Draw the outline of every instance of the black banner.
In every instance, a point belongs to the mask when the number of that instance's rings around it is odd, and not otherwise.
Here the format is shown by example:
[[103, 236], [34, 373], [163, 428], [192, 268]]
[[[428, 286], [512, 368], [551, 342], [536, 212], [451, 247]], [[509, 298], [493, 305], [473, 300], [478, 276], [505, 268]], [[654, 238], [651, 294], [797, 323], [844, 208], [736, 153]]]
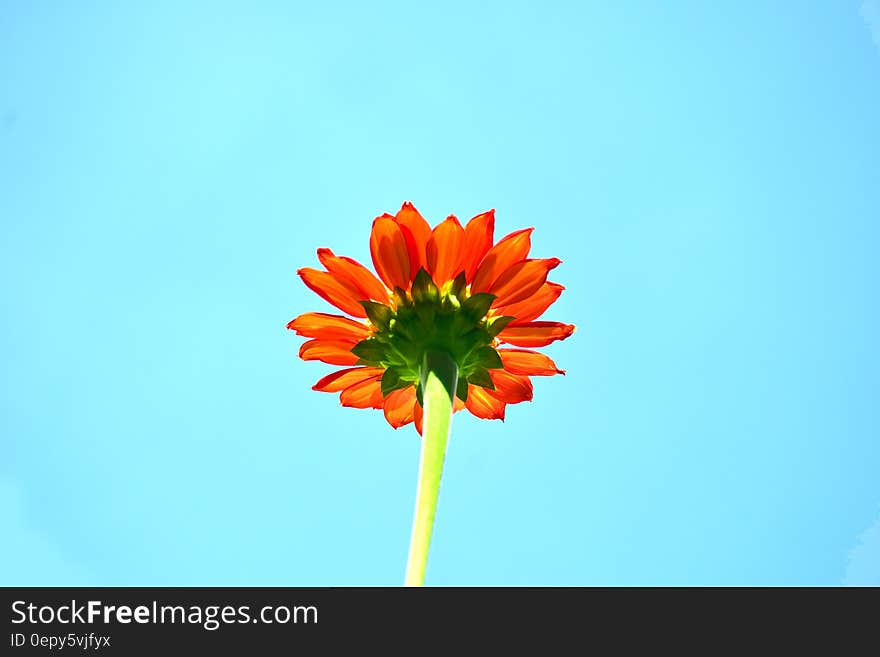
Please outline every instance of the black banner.
[[874, 605], [860, 607], [853, 593], [815, 589], [738, 589], [468, 588], [2, 588], [4, 631], [0, 655], [44, 654], [148, 655], [205, 654], [211, 651], [236, 654], [290, 654], [307, 649], [309, 654], [335, 654], [337, 650], [372, 650], [395, 646], [419, 652], [424, 645], [457, 647], [468, 654], [477, 644], [497, 648], [536, 640], [546, 648], [611, 642], [616, 648], [686, 642], [711, 633], [715, 640], [734, 644], [748, 636], [760, 636], [764, 646], [769, 638], [791, 629], [800, 635], [830, 624], [835, 612], [844, 611], [848, 599], [854, 612], [848, 616], [850, 636], [863, 625], [856, 618], [873, 618]]

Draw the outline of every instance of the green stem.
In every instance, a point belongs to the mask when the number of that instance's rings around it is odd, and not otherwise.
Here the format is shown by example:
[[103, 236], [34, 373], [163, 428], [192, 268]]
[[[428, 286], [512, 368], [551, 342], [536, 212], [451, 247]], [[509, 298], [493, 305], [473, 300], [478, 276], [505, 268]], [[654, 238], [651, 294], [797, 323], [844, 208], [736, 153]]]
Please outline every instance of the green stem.
[[421, 451], [414, 520], [405, 582], [406, 586], [423, 586], [447, 443], [458, 376], [457, 365], [450, 355], [444, 352], [426, 352], [421, 370], [421, 382], [423, 397], [423, 425]]

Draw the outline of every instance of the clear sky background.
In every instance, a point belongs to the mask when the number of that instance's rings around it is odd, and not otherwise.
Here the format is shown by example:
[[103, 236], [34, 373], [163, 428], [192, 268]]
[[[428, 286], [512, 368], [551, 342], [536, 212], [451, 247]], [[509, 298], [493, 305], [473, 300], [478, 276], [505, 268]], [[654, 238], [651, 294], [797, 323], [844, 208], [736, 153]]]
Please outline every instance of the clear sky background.
[[505, 424], [456, 415], [428, 570], [430, 585], [880, 584], [880, 319], [877, 302], [880, 189], [880, 2], [582, 2], [560, 3], [0, 2], [0, 525], [0, 584], [189, 585], [395, 585], [403, 582], [420, 442], [411, 427], [394, 432], [378, 412], [349, 410], [309, 386], [333, 367], [297, 360], [298, 339], [283, 327], [302, 311], [331, 309], [296, 278], [297, 267], [314, 266], [320, 245], [367, 262], [371, 218], [410, 198], [431, 222], [497, 208], [497, 235], [535, 225], [534, 254], [564, 260], [552, 278], [568, 288], [548, 318], [577, 324], [576, 335], [547, 349], [569, 375], [536, 380], [534, 402], [510, 408]]

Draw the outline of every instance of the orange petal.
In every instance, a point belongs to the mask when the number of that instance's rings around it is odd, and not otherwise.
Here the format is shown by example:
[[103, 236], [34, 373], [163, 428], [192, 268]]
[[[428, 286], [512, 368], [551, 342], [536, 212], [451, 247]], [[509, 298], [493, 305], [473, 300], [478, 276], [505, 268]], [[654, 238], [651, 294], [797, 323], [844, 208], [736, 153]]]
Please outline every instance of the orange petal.
[[348, 341], [312, 339], [306, 342], [300, 347], [299, 353], [299, 357], [305, 361], [318, 360], [329, 364], [340, 365], [353, 365], [357, 363], [359, 358], [350, 351], [356, 343]]
[[457, 413], [466, 408], [465, 402], [456, 396], [453, 401], [453, 413]]
[[529, 322], [538, 318], [557, 300], [565, 288], [561, 285], [547, 281], [530, 297], [514, 304], [496, 308], [494, 314], [502, 316], [511, 316], [516, 318], [512, 324]]
[[395, 217], [395, 221], [400, 225], [407, 228], [411, 237], [407, 244], [410, 254], [411, 267], [410, 272], [413, 278], [420, 268], [427, 268], [426, 247], [431, 234], [431, 227], [414, 206], [407, 200]]
[[361, 408], [381, 408], [383, 404], [383, 398], [381, 388], [381, 377], [376, 377], [359, 382], [350, 386], [341, 392], [340, 397], [341, 404], [346, 407]]
[[367, 316], [363, 308], [358, 302], [358, 293], [329, 273], [310, 268], [301, 268], [297, 272], [307, 286], [327, 301], [341, 310], [355, 317], [366, 318]]
[[299, 316], [287, 324], [288, 329], [296, 331], [297, 335], [314, 338], [346, 340], [358, 341], [368, 338], [371, 334], [369, 327], [364, 324], [342, 316], [315, 312], [311, 312]]
[[518, 230], [505, 237], [488, 251], [476, 271], [471, 288], [473, 293], [487, 292], [495, 281], [508, 269], [513, 265], [525, 259], [531, 247], [530, 238], [533, 228]]
[[399, 287], [404, 290], [408, 290], [410, 283], [410, 259], [404, 229], [391, 218], [386, 216], [381, 216], [374, 220], [370, 241], [371, 254], [375, 269], [382, 281], [390, 288]]
[[409, 387], [391, 392], [384, 400], [384, 415], [389, 424], [395, 429], [402, 427], [414, 420], [414, 406], [416, 402], [415, 386], [409, 386]]
[[568, 338], [575, 330], [575, 326], [557, 322], [537, 321], [506, 327], [497, 337], [503, 342], [522, 347], [539, 347], [547, 345], [554, 341]]
[[455, 277], [461, 271], [462, 247], [464, 239], [464, 231], [454, 214], [449, 217], [435, 227], [427, 244], [427, 270], [432, 276], [434, 283], [439, 287]]
[[523, 261], [512, 266], [502, 273], [488, 291], [497, 297], [492, 306], [499, 306], [508, 305], [528, 299], [545, 283], [549, 271], [558, 266], [561, 262], [557, 257], [548, 259], [532, 259]]
[[329, 248], [322, 248], [317, 251], [319, 260], [326, 269], [339, 280], [347, 284], [359, 292], [359, 300], [372, 300], [385, 304], [389, 304], [389, 297], [387, 289], [365, 266], [353, 259], [342, 256], [336, 256]]
[[467, 282], [471, 282], [480, 263], [493, 244], [494, 230], [494, 209], [475, 216], [469, 221], [464, 230], [464, 235], [462, 253], [462, 267], [466, 273]]
[[499, 419], [504, 420], [505, 408], [505, 403], [497, 398], [491, 395], [489, 391], [481, 387], [469, 385], [466, 406], [469, 411], [478, 418], [485, 419]]
[[522, 349], [497, 349], [505, 370], [514, 374], [533, 376], [548, 376], [558, 374], [565, 374], [564, 370], [559, 370], [553, 360], [543, 353]]
[[502, 401], [509, 404], [514, 404], [526, 401], [531, 401], [533, 394], [533, 386], [528, 376], [519, 375], [500, 369], [490, 369], [489, 372], [490, 377], [495, 385], [495, 391], [493, 391], [493, 396]]
[[312, 388], [314, 391], [329, 392], [338, 392], [343, 390], [354, 384], [364, 380], [377, 377], [381, 378], [384, 372], [383, 368], [361, 367], [356, 367], [336, 371], [320, 379]]
[[421, 436], [423, 429], [423, 410], [421, 406], [417, 400], [416, 401], [413, 406], [414, 424], [417, 431]]

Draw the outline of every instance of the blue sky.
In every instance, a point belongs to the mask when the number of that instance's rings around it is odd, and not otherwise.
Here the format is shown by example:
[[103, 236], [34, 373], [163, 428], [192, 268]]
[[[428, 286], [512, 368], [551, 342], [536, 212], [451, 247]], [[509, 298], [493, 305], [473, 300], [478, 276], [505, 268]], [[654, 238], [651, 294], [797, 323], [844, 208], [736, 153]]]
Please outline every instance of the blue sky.
[[534, 225], [533, 253], [564, 260], [552, 278], [568, 287], [549, 318], [578, 324], [576, 336], [547, 349], [569, 375], [536, 381], [534, 402], [512, 408], [505, 423], [455, 417], [427, 578], [429, 584], [860, 584], [880, 582], [877, 256], [880, 167], [880, 2], [484, 3], [145, 3], [1, 3], [0, 8], [0, 339], [0, 437], [0, 583], [126, 585], [394, 585], [402, 583], [420, 445], [413, 430], [391, 431], [379, 413], [341, 409], [336, 398], [308, 388], [332, 367], [297, 360], [299, 341], [283, 325], [307, 310], [330, 310], [294, 276], [321, 245], [367, 262], [370, 219], [410, 198], [432, 222], [496, 208], [498, 235]]

